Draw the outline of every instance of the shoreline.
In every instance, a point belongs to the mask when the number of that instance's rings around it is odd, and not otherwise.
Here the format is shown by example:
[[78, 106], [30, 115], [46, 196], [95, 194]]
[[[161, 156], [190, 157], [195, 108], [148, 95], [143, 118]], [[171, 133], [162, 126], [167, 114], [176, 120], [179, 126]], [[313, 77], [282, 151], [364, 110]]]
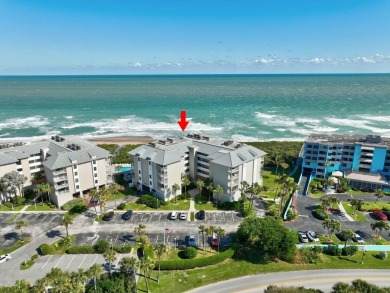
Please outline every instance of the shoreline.
[[97, 145], [100, 144], [115, 144], [121, 146], [130, 144], [131, 145], [148, 143], [157, 140], [150, 136], [117, 136], [115, 137], [101, 137], [86, 139], [87, 140]]

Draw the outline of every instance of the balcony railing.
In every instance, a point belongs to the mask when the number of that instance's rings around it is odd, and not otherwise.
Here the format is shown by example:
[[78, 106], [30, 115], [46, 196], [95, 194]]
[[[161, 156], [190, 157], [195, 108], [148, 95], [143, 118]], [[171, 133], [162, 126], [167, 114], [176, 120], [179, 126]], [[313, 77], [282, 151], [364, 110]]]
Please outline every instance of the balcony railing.
[[65, 194], [69, 193], [69, 189], [64, 189], [66, 190], [56, 191], [55, 194], [58, 195]]
[[61, 185], [55, 184], [54, 186], [56, 190], [59, 190], [70, 186], [69, 185], [68, 183], [63, 183], [65, 184], [59, 184]]
[[63, 174], [67, 173], [66, 170], [67, 169], [63, 169], [58, 171], [53, 172], [53, 174], [54, 176]]
[[67, 180], [67, 176], [60, 176], [58, 177], [54, 177], [53, 180], [54, 182], [58, 182]]

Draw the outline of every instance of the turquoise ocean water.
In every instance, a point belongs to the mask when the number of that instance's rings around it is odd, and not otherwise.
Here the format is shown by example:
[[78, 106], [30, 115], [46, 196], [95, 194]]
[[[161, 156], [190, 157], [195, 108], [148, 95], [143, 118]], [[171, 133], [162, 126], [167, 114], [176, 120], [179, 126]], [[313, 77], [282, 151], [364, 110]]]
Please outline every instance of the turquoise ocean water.
[[190, 122], [187, 131], [247, 141], [276, 139], [281, 140], [303, 140], [310, 132], [325, 133], [347, 133], [378, 134], [390, 137], [390, 74], [373, 74], [371, 75], [227, 75], [141, 76], [78, 76], [56, 77], [0, 77], [0, 141], [18, 140], [28, 138], [46, 137], [55, 134], [73, 134], [88, 138], [104, 136], [118, 136], [127, 135], [136, 136], [149, 135], [157, 138], [172, 135], [180, 135], [181, 131], [177, 123], [181, 110], [186, 110]]

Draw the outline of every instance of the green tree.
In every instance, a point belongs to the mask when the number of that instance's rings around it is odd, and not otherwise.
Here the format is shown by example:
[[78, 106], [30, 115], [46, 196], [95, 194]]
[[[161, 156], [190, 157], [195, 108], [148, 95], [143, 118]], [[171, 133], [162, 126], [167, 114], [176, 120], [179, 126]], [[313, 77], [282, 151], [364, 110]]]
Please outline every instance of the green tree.
[[41, 183], [40, 186], [41, 192], [46, 193], [47, 197], [47, 201], [50, 202], [50, 198], [49, 197], [50, 192], [53, 190], [53, 186], [49, 183]]
[[338, 282], [333, 285], [331, 293], [350, 293], [350, 285], [346, 283], [340, 282]]
[[142, 251], [142, 255], [144, 256], [145, 254], [145, 249], [150, 245], [150, 241], [148, 237], [149, 236], [144, 235], [140, 235], [142, 236], [139, 236], [137, 240], [140, 244], [140, 247]]
[[67, 236], [65, 237], [69, 237], [69, 235], [68, 231], [69, 225], [73, 224], [73, 220], [72, 219], [69, 215], [70, 214], [65, 214], [61, 222], [61, 226], [62, 224], [65, 228], [66, 230], [66, 234]]
[[335, 196], [329, 196], [329, 198], [328, 196], [329, 202], [333, 208], [337, 208], [337, 205], [340, 204], [340, 200]]
[[206, 189], [207, 189], [209, 193], [209, 196], [208, 203], [212, 202], [211, 201], [211, 194], [214, 189], [214, 186], [213, 181], [209, 178], [208, 177], [207, 182], [205, 185], [206, 185]]
[[379, 239], [381, 232], [382, 234], [382, 230], [389, 230], [390, 227], [388, 223], [384, 221], [375, 221], [377, 222], [372, 222], [370, 225], [372, 229], [373, 230], [377, 232], [377, 236]]
[[71, 292], [74, 293], [84, 293], [85, 291], [85, 285], [89, 279], [88, 278], [86, 272], [81, 268], [79, 268], [78, 271], [70, 273], [70, 278]]
[[217, 196], [217, 207], [219, 204], [219, 196], [223, 194], [224, 192], [223, 188], [219, 185], [216, 185], [213, 191]]
[[[18, 288], [16, 289], [18, 290], [14, 292], [21, 293], [27, 293], [31, 292], [31, 285], [27, 280], [21, 279], [23, 280], [17, 280], [14, 287]], [[1, 293], [1, 289], [0, 291]]]
[[332, 204], [329, 198], [328, 197], [324, 197], [320, 199], [320, 204], [321, 208], [325, 210], [329, 210]]
[[116, 258], [117, 258], [116, 253], [114, 250], [110, 249], [106, 251], [103, 255], [104, 258], [107, 263], [109, 263], [109, 273], [111, 276], [111, 267], [113, 262], [115, 262]]
[[384, 193], [382, 189], [377, 189], [375, 192], [376, 200], [375, 202], [376, 204], [379, 198], [383, 198], [384, 197]]
[[204, 249], [204, 243], [205, 245], [204, 240], [204, 235], [206, 231], [206, 228], [203, 224], [198, 227], [199, 229], [199, 231], [202, 235], [203, 251]]
[[331, 227], [331, 220], [329, 219], [325, 219], [322, 223], [323, 228], [329, 231], [328, 232], [328, 234]]
[[150, 276], [150, 268], [151, 270], [154, 266], [153, 261], [148, 257], [145, 256], [140, 259], [140, 267], [143, 272], [144, 277], [146, 285], [146, 289], [147, 293], [149, 292], [148, 279]]
[[41, 189], [40, 184], [36, 186], [33, 190], [34, 193], [38, 194], [38, 196], [40, 196], [42, 204], [43, 204], [43, 193]]
[[278, 175], [278, 169], [280, 165], [284, 162], [282, 156], [280, 154], [276, 154], [273, 158], [272, 160], [276, 167], [275, 171], [275, 175]]
[[[127, 274], [132, 276], [133, 283], [137, 286], [136, 281], [135, 276], [136, 276], [136, 272], [139, 268], [139, 262], [136, 258], [132, 257], [125, 257], [120, 260], [121, 269]], [[137, 287], [135, 291], [137, 292]]]
[[333, 220], [330, 220], [330, 228], [329, 226], [330, 234], [330, 239], [331, 239], [335, 231], [340, 231], [341, 229], [341, 223], [339, 221], [335, 220], [331, 219]]
[[145, 235], [146, 231], [146, 225], [142, 224], [139, 224], [138, 226], [134, 228], [134, 233], [138, 235], [138, 236]]
[[155, 245], [155, 250], [158, 260], [158, 273], [157, 282], [159, 282], [160, 274], [160, 265], [161, 257], [167, 253], [168, 251], [168, 247], [167, 245], [163, 243], [160, 243]]
[[17, 203], [18, 203], [17, 192], [16, 193], [18, 186], [18, 179], [20, 174], [16, 171], [12, 171], [5, 174], [0, 179], [0, 187], [1, 185], [3, 191], [5, 191], [8, 195], [10, 198], [12, 194], [14, 194], [16, 202]]
[[121, 185], [120, 185], [114, 182], [110, 183], [112, 184], [109, 184], [107, 192], [108, 192], [108, 197], [114, 197], [115, 206], [117, 206], [116, 197], [116, 196], [120, 191], [124, 191], [126, 189]]
[[101, 265], [97, 264], [95, 264], [91, 266], [86, 273], [90, 278], [93, 278], [94, 282], [94, 289], [95, 293], [97, 292], [97, 280], [104, 272], [104, 271]]
[[342, 230], [340, 233], [340, 237], [345, 241], [345, 245], [344, 247], [348, 246], [347, 245], [348, 240], [352, 238], [353, 236], [354, 238], [355, 233], [353, 231], [349, 230]]
[[353, 208], [354, 206], [354, 214], [356, 215], [358, 210], [361, 210], [362, 206], [363, 208], [364, 203], [365, 202], [361, 199], [352, 198], [350, 201], [350, 204]]
[[184, 258], [188, 259], [192, 259], [196, 257], [197, 256], [197, 252], [196, 248], [189, 246], [190, 247], [186, 247], [183, 253], [184, 257]]
[[190, 181], [188, 177], [183, 173], [181, 175], [182, 185], [184, 188], [185, 199], [187, 199], [186, 196], [187, 190], [187, 186], [191, 185], [190, 184]]
[[175, 204], [177, 204], [177, 194], [176, 194], [177, 192], [180, 188], [180, 186], [176, 183], [172, 185], [172, 190], [174, 194], [175, 198]]
[[22, 241], [24, 241], [24, 237], [23, 230], [24, 227], [28, 226], [28, 224], [29, 224], [27, 220], [23, 219], [19, 220], [16, 223], [16, 229], [20, 229], [22, 238]]
[[[269, 216], [264, 218], [259, 218], [253, 217], [245, 218], [243, 222], [239, 226], [237, 233], [237, 237], [239, 241], [252, 248], [255, 250], [259, 257], [266, 261], [271, 261], [276, 259], [276, 258], [290, 262], [294, 261], [296, 249], [296, 244], [298, 240], [296, 232], [290, 231], [284, 226], [283, 221], [279, 218]], [[267, 238], [263, 236], [267, 234]]]
[[202, 190], [205, 186], [205, 185], [204, 181], [203, 181], [199, 179], [195, 182], [195, 184], [199, 191], [199, 194], [200, 198], [202, 194]]
[[226, 231], [223, 228], [219, 227], [216, 230], [216, 234], [217, 234], [219, 239], [218, 240], [218, 254], [220, 250], [220, 244], [222, 240], [226, 235]]
[[[99, 201], [100, 197], [99, 192], [95, 189], [91, 189], [89, 193], [90, 200], [91, 200], [95, 203]], [[94, 210], [95, 210], [96, 217], [98, 217], [97, 208], [96, 209], [96, 204], [92, 205], [94, 206]]]

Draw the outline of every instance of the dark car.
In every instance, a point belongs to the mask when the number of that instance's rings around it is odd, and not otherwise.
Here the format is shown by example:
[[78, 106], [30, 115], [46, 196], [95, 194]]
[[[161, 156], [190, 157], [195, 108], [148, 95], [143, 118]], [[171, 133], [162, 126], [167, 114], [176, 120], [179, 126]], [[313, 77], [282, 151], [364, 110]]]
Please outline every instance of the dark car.
[[127, 220], [131, 219], [133, 211], [131, 210], [129, 210], [125, 212], [122, 217], [123, 220]]
[[114, 212], [112, 211], [110, 211], [106, 213], [103, 218], [104, 221], [108, 221], [112, 220], [113, 216], [114, 216]]
[[380, 220], [385, 221], [387, 220], [387, 216], [381, 211], [379, 210], [375, 210], [374, 209], [373, 214], [376, 218]]
[[194, 246], [192, 247], [196, 246], [196, 239], [194, 234], [190, 234], [188, 237], [188, 246]]
[[97, 199], [91, 199], [89, 202], [89, 206], [94, 207], [99, 205], [99, 200]]
[[204, 220], [205, 218], [205, 211], [204, 210], [200, 210], [198, 214], [198, 219], [200, 220]]
[[383, 215], [384, 213], [386, 215], [388, 220], [390, 220], [390, 211], [383, 211]]

